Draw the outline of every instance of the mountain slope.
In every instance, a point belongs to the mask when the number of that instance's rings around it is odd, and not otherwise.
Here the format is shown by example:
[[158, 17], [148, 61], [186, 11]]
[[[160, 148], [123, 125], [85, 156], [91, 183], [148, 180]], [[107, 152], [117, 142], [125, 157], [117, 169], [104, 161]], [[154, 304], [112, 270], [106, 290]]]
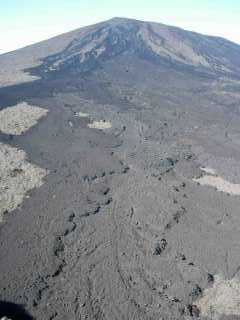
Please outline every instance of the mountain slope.
[[91, 69], [97, 65], [116, 56], [130, 52], [137, 55], [143, 59], [151, 60], [157, 63], [173, 64], [183, 66], [190, 66], [196, 69], [219, 73], [238, 74], [240, 67], [240, 46], [220, 38], [210, 37], [155, 23], [150, 23], [118, 18], [116, 18], [99, 25], [86, 33], [82, 38], [75, 37], [64, 50], [57, 54], [49, 57], [44, 60], [44, 65], [45, 71], [69, 69], [83, 71]]
[[[0, 84], [6, 85], [33, 79], [28, 74], [23, 75], [22, 71], [38, 65], [37, 72], [43, 75], [48, 72], [68, 70], [81, 72], [93, 69], [102, 63], [119, 55], [131, 52], [144, 59], [150, 60], [154, 63], [160, 64], [171, 65], [177, 68], [190, 68], [195, 71], [202, 71], [208, 73], [231, 75], [238, 76], [240, 69], [240, 46], [227, 40], [221, 38], [206, 36], [157, 23], [143, 22], [135, 20], [120, 18], [114, 18], [114, 19], [88, 27], [83, 28], [17, 51], [0, 56]], [[17, 76], [15, 70], [19, 70]]]

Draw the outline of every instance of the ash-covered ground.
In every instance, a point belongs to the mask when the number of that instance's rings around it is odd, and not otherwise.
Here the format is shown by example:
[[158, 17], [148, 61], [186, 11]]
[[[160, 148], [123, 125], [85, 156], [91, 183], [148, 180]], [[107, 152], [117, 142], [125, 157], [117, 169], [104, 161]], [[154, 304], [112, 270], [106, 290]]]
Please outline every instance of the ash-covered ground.
[[32, 82], [0, 88], [0, 105], [2, 109], [24, 102], [49, 111], [39, 122], [20, 135], [1, 133], [0, 144], [25, 151], [28, 162], [47, 173], [42, 184], [36, 188], [27, 191], [27, 196], [18, 208], [4, 215], [4, 221], [0, 226], [0, 300], [22, 305], [34, 319], [95, 319], [118, 320], [193, 319], [238, 319], [240, 315], [240, 264], [239, 259], [240, 223], [239, 208], [240, 204], [239, 187], [240, 182], [239, 79], [206, 74], [159, 64], [140, 58], [130, 51], [102, 63], [100, 68], [81, 73], [63, 71], [56, 76], [50, 76]]

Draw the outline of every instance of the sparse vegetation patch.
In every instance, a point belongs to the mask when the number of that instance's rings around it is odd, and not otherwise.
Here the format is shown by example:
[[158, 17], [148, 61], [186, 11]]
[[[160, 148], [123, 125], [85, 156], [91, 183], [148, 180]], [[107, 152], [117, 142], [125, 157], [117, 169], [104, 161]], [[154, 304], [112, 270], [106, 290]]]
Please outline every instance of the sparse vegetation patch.
[[40, 187], [43, 183], [42, 178], [47, 175], [47, 170], [41, 168], [28, 162], [26, 158], [26, 153], [22, 150], [17, 149], [5, 144], [0, 143], [0, 222], [2, 222], [4, 214], [17, 208], [22, 202], [27, 192], [32, 189], [36, 187]]
[[110, 129], [112, 126], [111, 122], [103, 120], [99, 120], [101, 121], [94, 121], [88, 125], [89, 128], [96, 129], [104, 130], [106, 129]]
[[0, 129], [3, 133], [15, 135], [20, 135], [36, 124], [38, 120], [47, 114], [48, 110], [35, 106], [30, 105], [24, 102], [18, 104], [15, 106], [6, 108], [0, 111]]
[[240, 283], [238, 279], [234, 278], [229, 280], [225, 280], [222, 276], [215, 276], [214, 279], [215, 279], [214, 283], [212, 287], [205, 290], [202, 297], [198, 300], [197, 305], [200, 311], [203, 316], [209, 317], [214, 320], [214, 319], [218, 319], [223, 315], [227, 316], [234, 315], [240, 315]]

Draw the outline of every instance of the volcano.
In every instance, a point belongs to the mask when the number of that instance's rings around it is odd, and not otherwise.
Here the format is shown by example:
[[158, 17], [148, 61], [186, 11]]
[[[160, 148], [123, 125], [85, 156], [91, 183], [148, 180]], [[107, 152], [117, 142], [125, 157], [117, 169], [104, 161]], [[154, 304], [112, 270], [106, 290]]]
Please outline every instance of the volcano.
[[44, 319], [91, 319], [108, 320], [139, 319], [143, 320], [168, 319], [238, 319], [240, 315], [239, 235], [240, 175], [239, 165], [240, 155], [240, 46], [223, 38], [204, 35], [157, 23], [121, 18], [113, 19], [73, 31], [39, 43], [0, 56], [0, 317]]

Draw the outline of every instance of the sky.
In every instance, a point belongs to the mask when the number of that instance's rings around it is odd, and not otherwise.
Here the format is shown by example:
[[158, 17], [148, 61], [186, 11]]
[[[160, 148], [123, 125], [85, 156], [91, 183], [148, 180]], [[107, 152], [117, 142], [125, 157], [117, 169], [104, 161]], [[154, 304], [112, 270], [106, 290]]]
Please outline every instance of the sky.
[[6, 52], [14, 50], [39, 41], [47, 39], [56, 35], [76, 29], [88, 25], [115, 17], [125, 17], [143, 20], [159, 22], [210, 35], [221, 36], [240, 44], [240, 0], [0, 0], [0, 54]]

